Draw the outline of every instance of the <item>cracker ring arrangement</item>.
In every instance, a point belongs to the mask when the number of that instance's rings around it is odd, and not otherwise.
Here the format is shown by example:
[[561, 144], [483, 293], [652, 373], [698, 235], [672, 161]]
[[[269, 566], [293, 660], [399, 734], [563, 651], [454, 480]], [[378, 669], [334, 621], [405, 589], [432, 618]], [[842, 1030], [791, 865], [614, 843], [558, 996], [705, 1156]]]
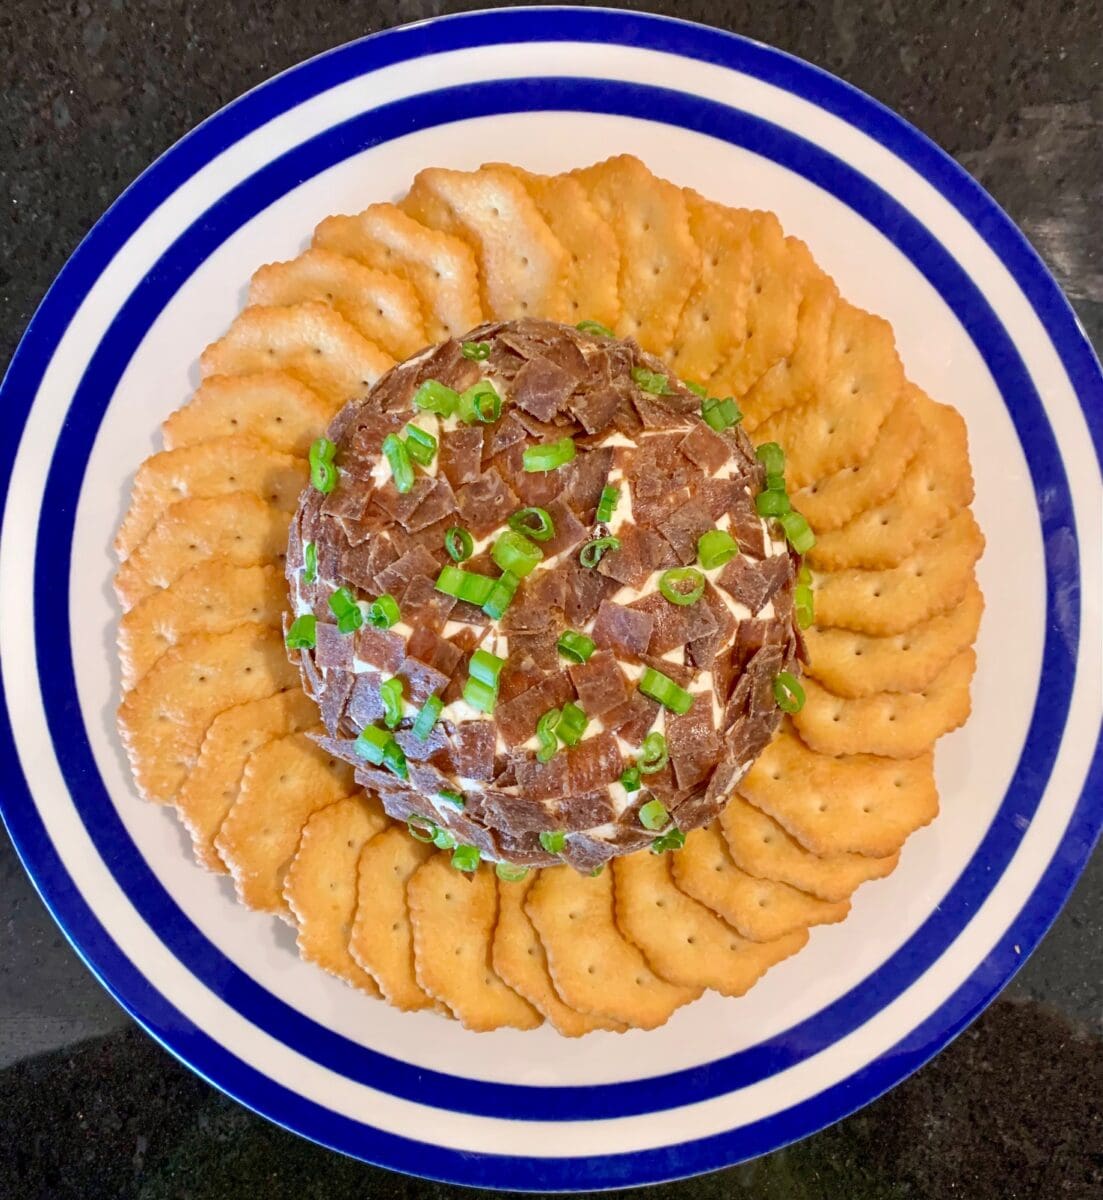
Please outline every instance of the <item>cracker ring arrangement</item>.
[[565, 1037], [655, 1028], [709, 988], [733, 999], [806, 944], [815, 926], [845, 920], [855, 889], [892, 873], [908, 836], [937, 816], [933, 742], [967, 720], [983, 600], [974, 571], [985, 541], [970, 511], [973, 488], [964, 421], [908, 380], [887, 322], [852, 305], [772, 214], [722, 206], [624, 156], [550, 177], [507, 164], [420, 171], [405, 198], [322, 219], [297, 259], [258, 266], [241, 315], [200, 357], [201, 386], [162, 426], [164, 448], [140, 466], [116, 541], [123, 695], [117, 723], [141, 795], [177, 809], [202, 867], [232, 875], [240, 902], [293, 924], [302, 955], [365, 994], [409, 1011], [430, 1010], [476, 1031], [548, 1025]]

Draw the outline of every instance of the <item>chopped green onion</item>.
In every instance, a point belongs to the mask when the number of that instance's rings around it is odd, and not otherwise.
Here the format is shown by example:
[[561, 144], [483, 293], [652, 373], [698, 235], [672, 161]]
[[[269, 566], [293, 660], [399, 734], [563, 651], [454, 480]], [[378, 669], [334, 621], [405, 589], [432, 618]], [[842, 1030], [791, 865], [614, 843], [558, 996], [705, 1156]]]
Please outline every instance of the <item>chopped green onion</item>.
[[800, 712], [805, 702], [805, 694], [801, 685], [794, 675], [787, 671], [782, 671], [775, 678], [773, 684], [773, 691], [778, 707], [787, 713], [792, 714]]
[[690, 567], [668, 569], [660, 576], [659, 589], [664, 598], [671, 603], [680, 606], [693, 605], [702, 598], [707, 580], [700, 570]]
[[500, 620], [512, 602], [520, 582], [519, 576], [505, 570], [502, 575], [494, 582], [487, 599], [482, 605], [483, 613], [495, 620]]
[[814, 623], [814, 597], [812, 588], [806, 584], [797, 584], [794, 590], [794, 611], [799, 629], [807, 629]]
[[325, 495], [331, 493], [336, 485], [338, 476], [334, 461], [336, 450], [335, 444], [324, 436], [313, 441], [308, 454], [311, 482], [314, 488]]
[[395, 775], [404, 780], [408, 779], [408, 771], [405, 753], [397, 742], [392, 738], [385, 747], [383, 754], [383, 765], [389, 769]]
[[458, 526], [452, 526], [446, 532], [444, 538], [445, 549], [454, 562], [466, 561], [473, 554], [474, 542], [472, 536], [466, 529]]
[[784, 476], [785, 466], [785, 457], [781, 446], [775, 442], [769, 442], [756, 447], [756, 458], [764, 466], [767, 476]]
[[584, 320], [576, 324], [576, 328], [580, 331], [597, 335], [611, 338], [615, 336], [614, 331], [602, 324], [596, 321], [590, 320]]
[[414, 483], [414, 471], [406, 444], [394, 434], [389, 434], [383, 439], [382, 450], [390, 466], [396, 489], [400, 493], [407, 493], [412, 490]]
[[601, 523], [606, 523], [610, 521], [619, 501], [619, 489], [614, 486], [605, 486], [602, 490], [596, 512], [596, 520]]
[[458, 414], [467, 425], [477, 422], [487, 424], [497, 421], [501, 414], [502, 398], [489, 379], [482, 379], [467, 389], [459, 396]]
[[789, 542], [796, 551], [801, 554], [807, 553], [815, 544], [816, 539], [806, 518], [798, 512], [792, 511], [781, 516], [780, 521]]
[[403, 680], [398, 677], [392, 677], [383, 682], [380, 686], [380, 695], [384, 708], [384, 722], [388, 729], [396, 728], [402, 717], [402, 700]]
[[661, 801], [655, 799], [641, 806], [638, 814], [641, 825], [651, 831], [658, 831], [665, 827], [669, 821], [669, 812]]
[[546, 831], [539, 834], [539, 841], [544, 850], [551, 854], [560, 854], [564, 848], [566, 843], [566, 833], [563, 831]]
[[702, 419], [716, 432], [721, 432], [743, 421], [743, 416], [732, 396], [721, 399], [710, 398], [703, 400], [701, 408]]
[[461, 351], [464, 358], [473, 361], [484, 361], [489, 357], [490, 351], [490, 347], [489, 343], [483, 342], [478, 342], [466, 341], [462, 343]]
[[465, 684], [462, 696], [463, 700], [478, 711], [488, 714], [493, 713], [497, 700], [497, 689], [475, 678], [469, 678]]
[[421, 384], [414, 396], [413, 403], [416, 409], [433, 412], [445, 418], [453, 415], [459, 402], [459, 394], [453, 389], [435, 380], [430, 379]]
[[555, 536], [554, 522], [546, 509], [538, 507], [526, 507], [513, 514], [508, 520], [508, 524], [511, 529], [537, 542], [546, 542]]
[[447, 595], [475, 604], [480, 607], [487, 602], [493, 589], [495, 582], [491, 577], [474, 573], [447, 564], [441, 570], [435, 583], [435, 588]]
[[462, 794], [456, 792], [448, 789], [442, 789], [437, 794], [438, 800], [460, 809], [465, 808], [465, 799]]
[[375, 765], [382, 765], [385, 749], [393, 740], [389, 733], [370, 725], [364, 728], [355, 741], [354, 750], [361, 757]]
[[499, 685], [499, 677], [506, 660], [483, 649], [477, 649], [472, 655], [469, 665], [469, 676], [496, 689]]
[[526, 878], [528, 871], [527, 867], [517, 865], [500, 861], [495, 864], [496, 876], [506, 882], [519, 882]]
[[625, 791], [631, 793], [639, 790], [641, 786], [641, 773], [639, 767], [634, 766], [624, 769], [620, 777], [620, 783], [624, 787]]
[[316, 643], [316, 618], [314, 614], [302, 614], [292, 623], [285, 638], [285, 643], [288, 648], [300, 650], [313, 648]]
[[481, 858], [481, 854], [478, 848], [471, 845], [461, 844], [456, 847], [451, 860], [452, 866], [456, 869], [466, 873], [474, 873], [478, 868]]
[[443, 701], [438, 695], [430, 695], [416, 715], [412, 727], [412, 733], [417, 739], [422, 741], [426, 740], [437, 722], [443, 709]]
[[313, 541], [309, 541], [304, 544], [304, 557], [303, 582], [308, 585], [316, 583], [317, 578], [317, 547]]
[[811, 585], [813, 581], [811, 570], [807, 566], [802, 564], [798, 573], [797, 579], [798, 583], [805, 585]]
[[671, 394], [672, 390], [669, 385], [668, 377], [664, 374], [651, 371], [644, 367], [633, 367], [630, 373], [633, 380], [641, 390], [654, 395], [664, 395]]
[[730, 533], [724, 530], [714, 529], [699, 536], [697, 547], [699, 564], [706, 571], [715, 569], [722, 566], [739, 554], [739, 546]]
[[457, 840], [454, 834], [450, 830], [438, 826], [432, 839], [432, 844], [440, 849], [447, 850], [454, 849], [457, 845]]
[[542, 715], [537, 723], [536, 732], [539, 744], [536, 754], [537, 760], [542, 763], [548, 762], [558, 750], [558, 741], [556, 735], [556, 730], [561, 718], [561, 709], [552, 709]]
[[526, 472], [546, 472], [561, 467], [575, 458], [576, 448], [572, 437], [564, 437], [557, 442], [528, 447], [523, 452], [523, 467]]
[[557, 649], [562, 656], [576, 663], [586, 663], [594, 652], [596, 645], [594, 641], [586, 635], [572, 630], [567, 630], [557, 639]]
[[425, 844], [432, 844], [438, 829], [437, 824], [430, 819], [419, 814], [411, 814], [407, 819], [407, 827], [410, 834], [414, 839]]
[[704, 385], [690, 381], [683, 381], [683, 385], [692, 392], [703, 399], [708, 398], [708, 392]]
[[787, 492], [787, 485], [784, 475], [780, 474], [779, 475], [767, 474], [766, 479], [765, 490], [775, 492]]
[[435, 457], [438, 447], [437, 439], [431, 434], [414, 425], [407, 425], [405, 430], [406, 434], [406, 447], [409, 457], [414, 461], [423, 466], [429, 466]]
[[642, 744], [640, 757], [637, 764], [641, 774], [653, 774], [662, 770], [667, 764], [669, 760], [669, 754], [666, 739], [662, 733], [654, 731], [646, 735]]
[[756, 510], [760, 516], [782, 517], [792, 510], [788, 496], [784, 492], [770, 491], [759, 492], [755, 499]]
[[679, 850], [685, 845], [685, 835], [681, 830], [672, 829], [667, 833], [654, 840], [651, 845], [651, 853], [660, 854], [670, 850]]
[[337, 618], [337, 627], [341, 633], [348, 634], [356, 631], [363, 625], [364, 615], [351, 590], [346, 586], [342, 586], [334, 591], [328, 598], [328, 606]]
[[368, 614], [368, 621], [373, 628], [382, 629], [389, 629], [401, 619], [401, 613], [396, 600], [391, 594], [385, 593], [379, 597], [369, 605]]
[[522, 534], [508, 528], [496, 539], [491, 552], [492, 559], [503, 571], [507, 571], [521, 578], [528, 575], [544, 559], [543, 551], [534, 543]]
[[605, 868], [605, 864], [603, 863], [596, 866], [589, 874], [590, 878], [599, 877], [603, 872]]
[[558, 737], [566, 746], [574, 746], [579, 743], [588, 724], [589, 719], [583, 709], [573, 702], [567, 702], [563, 707], [555, 730]]
[[638, 690], [678, 715], [683, 715], [689, 711], [693, 704], [693, 696], [682, 688], [674, 681], [660, 671], [647, 667], [643, 672], [637, 684]]
[[619, 537], [607, 536], [590, 540], [583, 545], [579, 553], [579, 560], [582, 566], [589, 569], [595, 568], [607, 550], [618, 550], [622, 547]]

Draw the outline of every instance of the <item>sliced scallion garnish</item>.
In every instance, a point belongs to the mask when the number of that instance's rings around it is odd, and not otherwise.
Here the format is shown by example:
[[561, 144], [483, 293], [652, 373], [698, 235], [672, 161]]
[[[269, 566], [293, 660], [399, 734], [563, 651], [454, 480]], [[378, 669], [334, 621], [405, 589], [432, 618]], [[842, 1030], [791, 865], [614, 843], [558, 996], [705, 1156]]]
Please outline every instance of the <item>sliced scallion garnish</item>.
[[678, 606], [686, 606], [694, 604], [702, 598], [705, 589], [706, 579], [702, 572], [693, 567], [682, 567], [667, 570], [660, 576], [659, 585], [660, 592], [667, 601]]
[[480, 423], [489, 424], [498, 420], [501, 414], [502, 398], [489, 379], [482, 379], [459, 395], [458, 414], [466, 424]]
[[557, 649], [562, 656], [576, 663], [586, 663], [594, 652], [596, 647], [595, 642], [585, 634], [572, 630], [567, 630], [557, 639]]
[[576, 448], [572, 437], [564, 437], [556, 442], [528, 447], [524, 451], [522, 456], [523, 468], [527, 473], [546, 472], [563, 466], [575, 458]]
[[794, 675], [787, 671], [782, 671], [775, 678], [773, 682], [773, 691], [778, 707], [787, 713], [792, 714], [800, 712], [805, 702], [805, 693], [800, 683]]
[[484, 361], [489, 357], [490, 351], [490, 347], [489, 343], [484, 342], [464, 341], [461, 346], [461, 352], [464, 358], [473, 361]]
[[737, 543], [727, 530], [713, 529], [701, 535], [698, 541], [698, 559], [702, 568], [707, 571], [721, 567], [739, 554], [739, 548]]
[[435, 588], [443, 593], [482, 607], [488, 601], [496, 580], [489, 577], [446, 564], [441, 570], [435, 583]]
[[539, 718], [536, 729], [536, 734], [539, 744], [536, 754], [537, 760], [542, 763], [546, 763], [554, 756], [558, 749], [558, 740], [556, 736], [556, 730], [562, 714], [560, 709], [552, 709], [545, 713]]
[[641, 825], [646, 829], [655, 832], [664, 828], [669, 821], [669, 812], [661, 801], [655, 799], [641, 806], [638, 814]]
[[655, 700], [678, 715], [683, 715], [689, 711], [693, 704], [693, 696], [665, 674], [650, 667], [646, 667], [637, 683], [638, 691]]
[[545, 851], [551, 854], [560, 854], [564, 848], [566, 843], [566, 833], [563, 831], [544, 831], [539, 834], [539, 840], [540, 844]]
[[638, 767], [633, 766], [625, 769], [620, 776], [620, 782], [626, 792], [631, 793], [640, 790], [641, 784], [641, 772]]
[[813, 589], [808, 584], [798, 583], [794, 590], [794, 612], [799, 629], [807, 629], [814, 623], [814, 598]]
[[681, 830], [671, 829], [670, 831], [653, 841], [650, 848], [652, 853], [659, 854], [672, 850], [681, 849], [685, 844], [685, 835]]
[[320, 437], [311, 444], [308, 457], [312, 487], [324, 494], [330, 494], [336, 485], [338, 476], [334, 461], [336, 450], [335, 443], [324, 437]]
[[379, 597], [369, 605], [368, 616], [369, 623], [373, 628], [382, 629], [389, 629], [401, 619], [401, 613], [397, 602], [391, 594], [385, 593]]
[[334, 591], [328, 598], [328, 606], [336, 617], [338, 630], [344, 634], [350, 634], [361, 628], [364, 622], [364, 615], [351, 590], [346, 586], [342, 586]]
[[744, 417], [733, 398], [728, 397], [723, 399], [707, 398], [703, 400], [701, 408], [702, 419], [716, 432], [721, 432], [741, 422]]
[[432, 844], [438, 828], [437, 824], [430, 819], [419, 814], [411, 814], [407, 819], [407, 827], [410, 834], [414, 839], [425, 844]]
[[442, 789], [437, 794], [438, 800], [459, 809], [465, 808], [465, 799], [462, 794], [449, 789]]
[[397, 491], [404, 494], [412, 490], [414, 483], [414, 472], [409, 452], [406, 443], [395, 434], [389, 434], [383, 439], [382, 451], [388, 462]]
[[546, 509], [539, 507], [526, 507], [509, 516], [508, 524], [510, 529], [537, 542], [546, 542], [555, 536], [554, 522]]
[[474, 873], [478, 868], [481, 858], [481, 853], [477, 847], [465, 844], [460, 844], [454, 850], [451, 861], [453, 868], [466, 873]]
[[464, 528], [457, 526], [452, 526], [445, 532], [444, 543], [446, 551], [454, 562], [462, 562], [470, 558], [474, 547], [472, 535]]
[[454, 414], [459, 401], [459, 394], [453, 389], [435, 380], [430, 379], [422, 383], [415, 394], [413, 400], [414, 407], [419, 410], [433, 412], [445, 418]]
[[463, 700], [478, 711], [488, 714], [493, 713], [497, 700], [497, 689], [475, 678], [468, 678], [465, 684], [462, 695]]
[[443, 709], [443, 701], [438, 695], [430, 695], [416, 715], [412, 727], [412, 733], [418, 740], [425, 741], [435, 726]]
[[431, 434], [414, 425], [407, 425], [405, 430], [406, 434], [406, 447], [409, 457], [415, 462], [423, 466], [428, 466], [432, 463], [438, 448], [437, 439]]
[[767, 476], [784, 476], [785, 464], [784, 452], [779, 444], [775, 442], [768, 442], [756, 447], [756, 458], [763, 466]]
[[619, 538], [611, 536], [606, 536], [590, 540], [583, 545], [579, 553], [579, 560], [582, 566], [588, 569], [592, 569], [596, 567], [606, 552], [621, 549], [621, 542]]
[[527, 867], [501, 861], [498, 861], [495, 866], [496, 876], [506, 882], [518, 882], [523, 880], [527, 877], [528, 871]]
[[285, 638], [285, 643], [288, 648], [300, 650], [314, 648], [316, 641], [316, 618], [314, 614], [307, 613], [300, 616], [292, 623]]
[[369, 725], [364, 728], [355, 740], [354, 749], [358, 755], [374, 765], [382, 765], [384, 752], [388, 744], [393, 740], [390, 734], [385, 731]]
[[503, 571], [507, 571], [520, 578], [527, 576], [544, 559], [543, 551], [523, 534], [513, 529], [507, 529], [496, 539], [491, 552], [492, 559]]
[[642, 365], [631, 369], [631, 377], [641, 390], [654, 395], [666, 395], [672, 393], [667, 375], [657, 372], [653, 372]]
[[506, 660], [483, 649], [478, 649], [472, 654], [468, 668], [470, 677], [480, 681], [490, 687], [498, 689], [500, 674]]
[[555, 731], [559, 739], [567, 746], [574, 746], [579, 743], [588, 724], [589, 719], [583, 709], [573, 702], [568, 702], [563, 705]]
[[653, 774], [662, 770], [667, 764], [669, 760], [669, 754], [666, 740], [663, 734], [655, 730], [646, 735], [641, 747], [641, 753], [637, 763], [641, 774]]
[[780, 523], [790, 544], [800, 554], [807, 553], [815, 544], [815, 536], [806, 518], [800, 512], [792, 511], [780, 516]]
[[596, 521], [600, 523], [606, 523], [610, 521], [615, 510], [619, 499], [619, 488], [607, 484], [602, 490], [595, 516]]
[[317, 579], [317, 547], [315, 542], [309, 541], [304, 544], [304, 555], [303, 582], [308, 585], [314, 584]]
[[614, 331], [602, 324], [593, 320], [584, 320], [577, 323], [576, 327], [579, 331], [611, 338], [615, 336]]
[[500, 620], [512, 602], [520, 582], [519, 577], [509, 571], [504, 571], [500, 577], [494, 582], [487, 599], [482, 605], [483, 613], [495, 620]]
[[776, 517], [782, 517], [791, 512], [791, 506], [788, 495], [784, 492], [766, 490], [757, 494], [755, 498], [755, 505], [757, 513], [761, 516]]
[[403, 682], [400, 677], [392, 677], [383, 682], [380, 686], [380, 695], [384, 708], [384, 723], [388, 729], [396, 729], [402, 718], [402, 700]]

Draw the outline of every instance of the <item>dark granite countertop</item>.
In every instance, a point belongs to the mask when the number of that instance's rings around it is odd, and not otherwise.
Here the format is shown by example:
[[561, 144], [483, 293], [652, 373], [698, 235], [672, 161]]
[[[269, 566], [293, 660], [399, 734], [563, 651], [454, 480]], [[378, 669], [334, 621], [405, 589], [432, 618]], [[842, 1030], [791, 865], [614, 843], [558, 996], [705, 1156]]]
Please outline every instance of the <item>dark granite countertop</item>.
[[[5, 69], [5, 102], [0, 112], [0, 173], [7, 210], [0, 234], [0, 361], [5, 361], [52, 277], [99, 214], [154, 157], [205, 116], [267, 76], [333, 45], [392, 24], [479, 5], [298, 0], [10, 0], [0, 8], [0, 59]], [[39, 902], [5, 838], [0, 836], [0, 1196], [27, 1198], [287, 1197], [438, 1196], [455, 1190], [397, 1176], [330, 1154], [252, 1115], [191, 1074], [141, 1032], [81, 965]], [[913, 121], [975, 174], [1023, 228], [1060, 280], [1097, 347], [1103, 340], [1103, 88], [1103, 6], [1096, 0], [994, 2], [879, 0], [781, 0], [774, 4], [668, 0], [639, 6], [712, 23], [776, 45], [839, 74]], [[660, 1190], [672, 1197], [749, 1197], [783, 1200], [1103, 1197], [1103, 859], [1098, 853], [1046, 940], [993, 1007], [932, 1063], [890, 1094], [827, 1132], [744, 1166]]]

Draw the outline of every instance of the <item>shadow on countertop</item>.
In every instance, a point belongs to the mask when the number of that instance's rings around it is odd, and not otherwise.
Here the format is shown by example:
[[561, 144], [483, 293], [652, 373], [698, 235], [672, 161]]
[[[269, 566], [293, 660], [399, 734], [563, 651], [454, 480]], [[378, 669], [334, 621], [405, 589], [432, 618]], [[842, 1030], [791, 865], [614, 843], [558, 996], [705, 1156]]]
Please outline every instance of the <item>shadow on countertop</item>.
[[[697, 1200], [896, 1200], [909, 1197], [1020, 1200], [1103, 1197], [1103, 1044], [1037, 1003], [998, 1002], [933, 1062], [874, 1105], [813, 1138], [767, 1157], [695, 1180], [647, 1190], [649, 1196], [692, 1196]], [[30, 1200], [168, 1200], [198, 1200], [261, 1196], [266, 1200], [336, 1200], [367, 1195], [417, 1198], [459, 1194], [459, 1189], [410, 1179], [334, 1155], [250, 1113], [183, 1068], [139, 1029], [131, 1028], [65, 1050], [32, 1058], [0, 1072], [0, 1122], [5, 1145], [0, 1155], [0, 1195]]]

